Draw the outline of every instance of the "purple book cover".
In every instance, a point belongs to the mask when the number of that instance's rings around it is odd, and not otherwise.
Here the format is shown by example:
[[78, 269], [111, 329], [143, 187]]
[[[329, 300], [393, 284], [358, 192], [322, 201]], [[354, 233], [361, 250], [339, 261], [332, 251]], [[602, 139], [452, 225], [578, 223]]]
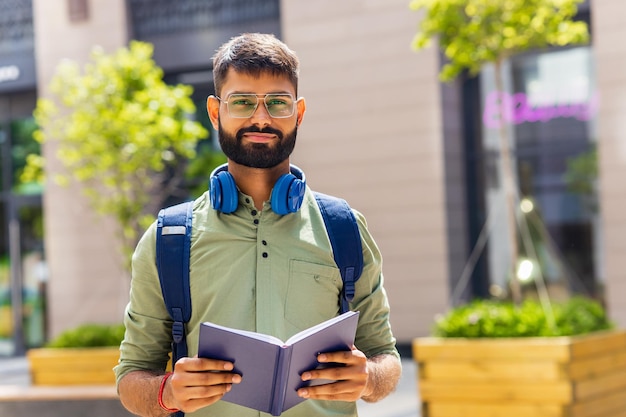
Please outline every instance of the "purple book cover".
[[301, 381], [300, 375], [305, 371], [314, 369], [320, 365], [316, 358], [319, 353], [345, 350], [349, 350], [353, 344], [358, 321], [358, 312], [347, 312], [296, 334], [285, 342], [271, 336], [258, 333], [234, 329], [207, 322], [201, 324], [199, 343], [199, 357], [210, 358], [232, 361], [235, 366], [234, 372], [242, 374], [242, 383], [233, 385], [232, 390], [224, 395], [223, 400], [268, 413], [276, 416], [305, 400], [297, 395], [296, 391], [301, 387], [330, 381]]

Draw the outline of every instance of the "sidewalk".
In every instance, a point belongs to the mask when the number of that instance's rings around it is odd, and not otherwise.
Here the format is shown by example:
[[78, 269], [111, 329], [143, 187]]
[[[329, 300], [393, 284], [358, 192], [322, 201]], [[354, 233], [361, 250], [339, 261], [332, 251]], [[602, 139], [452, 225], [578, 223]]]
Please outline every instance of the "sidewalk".
[[[403, 374], [397, 390], [383, 401], [372, 404], [359, 401], [359, 417], [420, 417], [416, 381], [416, 370], [413, 361], [404, 358], [403, 363]], [[47, 417], [59, 414], [55, 404], [55, 411], [50, 406], [50, 402], [46, 403], [48, 407], [42, 407], [35, 413], [28, 415], [19, 412], [14, 416], [6, 413], [2, 406], [4, 397], [10, 396], [14, 392], [26, 392], [30, 386], [30, 380], [28, 372], [28, 364], [26, 358], [0, 358], [0, 411], [0, 415], [8, 417]], [[59, 407], [67, 407], [67, 401], [57, 401]], [[77, 417], [77, 414], [73, 413], [66, 409], [65, 415], [70, 415]], [[101, 402], [97, 405], [102, 408], [108, 405]]]
[[0, 393], [3, 385], [18, 386], [26, 386], [30, 384], [30, 379], [28, 373], [28, 365], [25, 357], [8, 358], [0, 357]]
[[359, 417], [421, 417], [417, 389], [417, 377], [415, 363], [409, 359], [402, 359], [403, 373], [396, 391], [382, 401], [373, 404], [362, 401], [358, 402]]
[[133, 417], [121, 405], [117, 397], [114, 386], [51, 387], [31, 386], [27, 361], [25, 357], [9, 358], [0, 358], [0, 416], [7, 417], [58, 417], [62, 416], [83, 417]]

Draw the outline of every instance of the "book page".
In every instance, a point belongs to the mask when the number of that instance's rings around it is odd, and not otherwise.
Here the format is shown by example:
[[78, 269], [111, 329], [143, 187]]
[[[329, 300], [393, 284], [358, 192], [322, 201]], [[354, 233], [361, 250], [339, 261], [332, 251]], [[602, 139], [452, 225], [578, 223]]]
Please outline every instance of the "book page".
[[328, 320], [309, 328], [302, 331], [294, 335], [288, 339], [285, 343], [287, 345], [292, 345], [301, 340], [327, 327], [330, 327], [355, 315], [358, 315], [358, 312], [349, 311], [345, 313]]
[[256, 332], [237, 329], [219, 325], [214, 323], [209, 322], [205, 322], [201, 325], [212, 327], [216, 329], [241, 335], [245, 337], [262, 341], [273, 344], [279, 346], [283, 346], [285, 343], [281, 340], [273, 336]]

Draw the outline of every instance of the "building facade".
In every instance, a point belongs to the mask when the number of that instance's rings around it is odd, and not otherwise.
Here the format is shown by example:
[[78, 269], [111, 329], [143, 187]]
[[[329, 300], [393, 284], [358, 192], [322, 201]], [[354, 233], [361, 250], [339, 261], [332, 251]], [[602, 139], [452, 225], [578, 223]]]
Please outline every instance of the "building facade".
[[[506, 122], [514, 144], [515, 166], [527, 210], [524, 219], [531, 229], [530, 238], [539, 245], [537, 260], [553, 295], [585, 293], [605, 301], [613, 320], [626, 326], [626, 303], [618, 297], [626, 287], [622, 274], [626, 244], [626, 215], [620, 210], [626, 197], [621, 179], [626, 168], [626, 120], [621, 115], [626, 106], [626, 77], [620, 69], [626, 53], [619, 40], [625, 30], [618, 20], [626, 11], [622, 0], [605, 0], [582, 4], [579, 17], [592, 25], [591, 45], [526, 53], [510, 60], [505, 68], [506, 92], [493, 91], [493, 70], [487, 66], [478, 77], [463, 77], [447, 85], [437, 80], [442, 58], [434, 47], [417, 53], [410, 47], [420, 16], [409, 10], [407, 0], [358, 0], [338, 1], [275, 0], [186, 1], [148, 0], [0, 0], [0, 11], [12, 10], [12, 19], [0, 21], [0, 132], [11, 139], [2, 141], [4, 155], [27, 138], [37, 97], [49, 97], [48, 85], [59, 62], [65, 58], [85, 63], [94, 44], [111, 53], [136, 38], [155, 44], [155, 61], [164, 69], [166, 80], [194, 85], [194, 101], [202, 112], [207, 95], [212, 94], [211, 55], [220, 44], [240, 32], [268, 32], [276, 34], [298, 53], [301, 63], [299, 94], [307, 98], [307, 111], [292, 160], [307, 172], [308, 183], [316, 190], [344, 197], [365, 216], [384, 256], [385, 283], [392, 306], [392, 325], [401, 344], [429, 333], [434, 318], [452, 305], [475, 296], [502, 296], [507, 293], [504, 220], [497, 216], [502, 199], [501, 174], [494, 144], [499, 124]], [[3, 158], [2, 229], [5, 236], [2, 251], [6, 265], [0, 287], [12, 288], [12, 299], [27, 299], [29, 293], [14, 289], [35, 287], [34, 293], [47, 301], [23, 328], [16, 336], [35, 346], [42, 338], [84, 322], [119, 322], [128, 298], [129, 278], [114, 244], [114, 223], [94, 214], [76, 186], [60, 187], [48, 181], [42, 194], [18, 189], [12, 182], [22, 162]], [[571, 189], [571, 160], [593, 153], [597, 149], [600, 175], [582, 180], [592, 191]], [[52, 172], [63, 170], [55, 159], [53, 142], [42, 149]], [[506, 113], [496, 103], [509, 101], [513, 107]], [[524, 288], [532, 288], [537, 277], [529, 274]], [[486, 247], [475, 251], [486, 229]], [[14, 318], [24, 313], [13, 309]], [[43, 215], [43, 226], [35, 220]], [[13, 29], [18, 21], [22, 32]]]

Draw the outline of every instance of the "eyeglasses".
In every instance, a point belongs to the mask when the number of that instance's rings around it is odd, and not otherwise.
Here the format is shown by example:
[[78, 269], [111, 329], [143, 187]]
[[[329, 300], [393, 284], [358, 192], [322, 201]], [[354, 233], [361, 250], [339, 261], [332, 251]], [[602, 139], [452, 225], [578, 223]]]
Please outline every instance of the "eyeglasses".
[[254, 114], [258, 106], [261, 97], [269, 115], [274, 118], [286, 118], [290, 117], [294, 114], [296, 101], [292, 95], [288, 94], [267, 94], [263, 95], [249, 94], [231, 94], [227, 99], [223, 99], [218, 96], [214, 96], [220, 101], [226, 103], [228, 111], [230, 117], [237, 118], [249, 118]]

